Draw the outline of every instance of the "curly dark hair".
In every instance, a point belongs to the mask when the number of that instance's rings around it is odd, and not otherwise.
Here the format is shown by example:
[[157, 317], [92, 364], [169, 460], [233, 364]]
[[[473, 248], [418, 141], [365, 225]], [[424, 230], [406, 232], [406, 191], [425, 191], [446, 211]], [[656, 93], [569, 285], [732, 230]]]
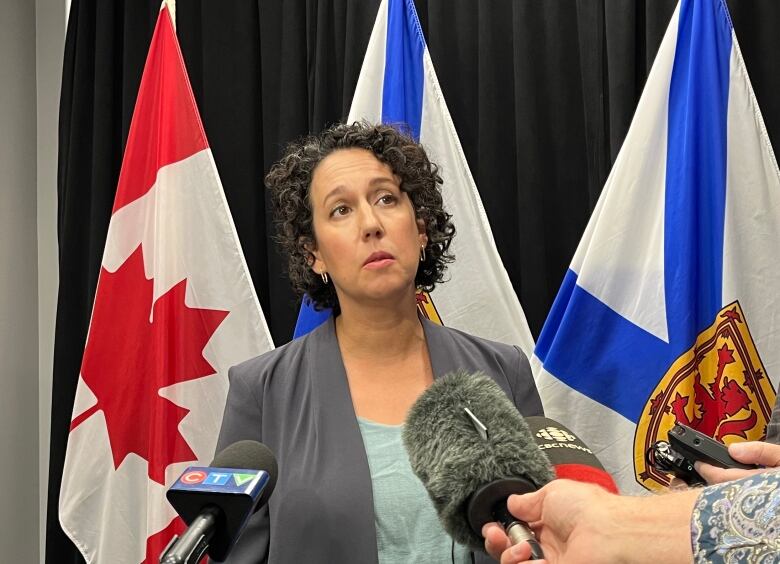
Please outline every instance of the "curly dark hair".
[[334, 151], [351, 148], [361, 148], [371, 151], [378, 160], [389, 165], [393, 173], [401, 179], [400, 188], [410, 198], [416, 217], [424, 221], [428, 241], [425, 250], [425, 260], [420, 263], [415, 280], [417, 287], [428, 292], [432, 291], [437, 283], [442, 282], [447, 265], [455, 258], [448, 250], [456, 231], [450, 216], [444, 209], [441, 188], [442, 180], [438, 173], [438, 167], [429, 160], [422, 146], [396, 127], [356, 122], [352, 124], [339, 124], [326, 129], [319, 134], [306, 136], [288, 146], [283, 157], [273, 165], [265, 178], [265, 184], [270, 192], [274, 210], [274, 222], [277, 228], [277, 240], [288, 259], [289, 277], [294, 290], [299, 295], [308, 294], [316, 309], [332, 308], [339, 313], [338, 300], [333, 284], [325, 284], [311, 268], [315, 257], [307, 248], [316, 248], [310, 196], [310, 185], [316, 166]]

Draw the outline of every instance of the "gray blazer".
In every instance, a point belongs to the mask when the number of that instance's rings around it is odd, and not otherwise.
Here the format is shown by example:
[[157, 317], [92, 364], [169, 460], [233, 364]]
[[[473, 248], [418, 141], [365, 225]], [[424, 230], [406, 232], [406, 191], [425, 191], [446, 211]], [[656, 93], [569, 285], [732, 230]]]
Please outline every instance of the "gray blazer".
[[[227, 561], [233, 564], [261, 563], [288, 564], [303, 562], [373, 564], [378, 562], [372, 487], [368, 463], [352, 402], [332, 318], [310, 334], [232, 368], [229, 373], [230, 385], [217, 451], [238, 440], [249, 439], [265, 443], [275, 454], [279, 464], [278, 482], [268, 505], [254, 515]], [[524, 416], [542, 415], [542, 405], [526, 358], [519, 348], [482, 339], [423, 320], [423, 325], [435, 379], [454, 370], [481, 371], [493, 378], [514, 402]], [[486, 554], [475, 553], [476, 562], [494, 562]]]

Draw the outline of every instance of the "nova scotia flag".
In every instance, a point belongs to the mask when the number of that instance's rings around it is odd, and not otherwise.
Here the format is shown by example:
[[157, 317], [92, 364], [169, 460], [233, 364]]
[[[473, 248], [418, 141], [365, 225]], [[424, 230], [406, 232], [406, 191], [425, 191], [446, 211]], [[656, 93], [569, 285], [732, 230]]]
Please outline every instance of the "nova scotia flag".
[[647, 467], [642, 454], [656, 439], [664, 439], [675, 422], [685, 423], [725, 442], [761, 439], [770, 415], [780, 370], [780, 175], [724, 0], [682, 0], [675, 11], [654, 63], [628, 133], [539, 338], [533, 362], [547, 415], [571, 427], [591, 446], [625, 492], [665, 486], [667, 477]]
[[[445, 208], [452, 214], [457, 233], [450, 248], [457, 258], [448, 268], [449, 281], [438, 286], [432, 294], [418, 294], [418, 305], [422, 314], [435, 321], [481, 337], [519, 346], [530, 359], [534, 344], [526, 319], [497, 250], [483, 206], [441, 91], [418, 19], [413, 0], [382, 0], [352, 102], [348, 123], [363, 120], [375, 123], [399, 124], [423, 144], [431, 160], [440, 167]], [[295, 337], [304, 334], [326, 319], [329, 312], [317, 312], [304, 305], [299, 316]]]

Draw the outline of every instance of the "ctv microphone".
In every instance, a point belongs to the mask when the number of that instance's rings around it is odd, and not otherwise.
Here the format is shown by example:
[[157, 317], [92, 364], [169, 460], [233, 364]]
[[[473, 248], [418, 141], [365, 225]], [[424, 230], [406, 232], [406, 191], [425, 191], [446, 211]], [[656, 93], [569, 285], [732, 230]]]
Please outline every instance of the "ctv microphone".
[[160, 564], [196, 564], [207, 551], [211, 559], [220, 562], [224, 561], [253, 513], [267, 501], [274, 489], [277, 477], [277, 463], [273, 454], [266, 446], [256, 441], [245, 440], [231, 444], [215, 456], [209, 467], [189, 467], [171, 487], [166, 494], [167, 499], [189, 527], [180, 537], [174, 537], [160, 557]]
[[534, 491], [555, 478], [549, 459], [537, 446], [527, 424], [504, 392], [488, 376], [460, 372], [447, 375], [435, 381], [417, 400], [410, 410], [403, 431], [403, 439], [412, 468], [427, 490], [446, 532], [458, 542], [478, 550], [485, 550], [481, 530], [485, 523], [495, 521], [501, 522], [514, 545], [526, 539], [532, 547], [532, 559], [543, 558], [542, 550], [526, 523], [521, 522], [508, 512], [505, 501], [509, 495]]
[[553, 420], [539, 416], [530, 416], [525, 419], [539, 448], [545, 453], [551, 462], [557, 478], [570, 479], [576, 481], [596, 484], [613, 493], [618, 494], [618, 489], [613, 479], [589, 447], [584, 444], [574, 433], [563, 425]]

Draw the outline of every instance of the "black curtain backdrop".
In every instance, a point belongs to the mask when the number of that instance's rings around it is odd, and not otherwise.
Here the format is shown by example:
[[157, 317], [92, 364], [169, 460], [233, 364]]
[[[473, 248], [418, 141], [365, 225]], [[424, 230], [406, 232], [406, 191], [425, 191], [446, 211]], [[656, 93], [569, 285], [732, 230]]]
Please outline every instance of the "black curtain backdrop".
[[[456, 0], [415, 0], [440, 83], [484, 203], [499, 250], [535, 335], [539, 332], [630, 123], [638, 98], [676, 2], [672, 0]], [[375, 0], [229, 0], [178, 0], [177, 29], [193, 88], [251, 273], [276, 344], [290, 340], [298, 307], [289, 289], [282, 262], [271, 241], [269, 208], [261, 179], [289, 140], [346, 117], [379, 2]], [[140, 79], [160, 0], [73, 0], [66, 39], [60, 111], [58, 180], [59, 292], [55, 344], [46, 562], [53, 564], [83, 561], [58, 525], [57, 506], [71, 410], [120, 164]], [[780, 148], [780, 73], [776, 72], [780, 50], [780, 3], [775, 0], [728, 1], [738, 38], [773, 145]]]

